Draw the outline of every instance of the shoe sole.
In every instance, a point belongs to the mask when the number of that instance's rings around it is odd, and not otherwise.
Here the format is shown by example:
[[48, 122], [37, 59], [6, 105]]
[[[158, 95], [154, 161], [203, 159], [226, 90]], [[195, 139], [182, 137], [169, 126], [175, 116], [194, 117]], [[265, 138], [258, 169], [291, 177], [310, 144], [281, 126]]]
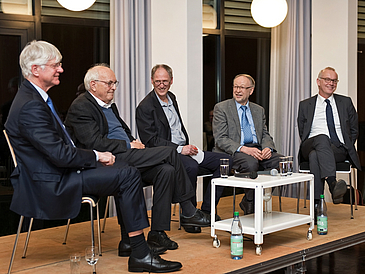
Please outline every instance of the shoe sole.
[[341, 182], [341, 186], [339, 186], [336, 190], [337, 194], [334, 196], [333, 194], [332, 197], [333, 203], [336, 204], [341, 203], [343, 201], [343, 197], [347, 190], [347, 186], [345, 182], [342, 180], [338, 182]]
[[200, 225], [193, 223], [181, 223], [181, 226], [189, 226], [204, 227], [209, 227], [212, 225], [210, 224], [204, 225]]
[[[194, 229], [190, 230], [192, 227], [190, 226], [187, 227], [183, 226], [184, 230], [188, 233], [193, 233], [198, 234], [196, 233], [201, 233], [201, 229], [197, 230], [192, 230]], [[198, 228], [200, 228], [199, 226]]]
[[165, 270], [167, 269], [157, 270], [153, 270], [145, 268], [132, 268], [128, 267], [128, 271], [131, 272], [142, 272], [159, 273], [164, 273], [177, 271], [182, 268], [180, 267], [176, 267], [171, 269]]

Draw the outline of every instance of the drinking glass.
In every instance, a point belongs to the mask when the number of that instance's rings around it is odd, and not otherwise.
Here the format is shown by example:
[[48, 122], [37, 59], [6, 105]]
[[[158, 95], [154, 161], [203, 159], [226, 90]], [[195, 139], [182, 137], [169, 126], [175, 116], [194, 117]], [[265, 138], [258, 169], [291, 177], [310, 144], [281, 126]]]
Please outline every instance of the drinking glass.
[[279, 164], [279, 172], [281, 176], [287, 176], [288, 168], [288, 164], [287, 157], [280, 157]]
[[87, 247], [85, 250], [85, 259], [89, 265], [93, 266], [93, 274], [96, 274], [96, 263], [98, 262], [99, 258], [98, 248], [94, 246], [90, 246], [92, 247]]
[[288, 175], [292, 175], [293, 171], [293, 156], [287, 156], [287, 173]]
[[220, 172], [221, 178], [228, 178], [229, 172], [229, 159], [220, 159]]
[[80, 265], [81, 255], [77, 253], [70, 255], [70, 273], [73, 274], [80, 274]]

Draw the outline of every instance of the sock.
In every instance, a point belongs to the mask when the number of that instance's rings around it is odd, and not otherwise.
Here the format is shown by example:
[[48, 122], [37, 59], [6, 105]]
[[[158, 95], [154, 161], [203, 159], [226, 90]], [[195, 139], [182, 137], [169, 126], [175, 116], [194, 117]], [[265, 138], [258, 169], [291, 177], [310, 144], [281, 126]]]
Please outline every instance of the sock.
[[122, 239], [121, 241], [126, 244], [130, 244], [130, 240], [128, 234], [124, 225], [124, 224], [123, 222], [120, 226], [121, 232], [121, 239]]
[[130, 242], [132, 251], [131, 256], [136, 258], [141, 259], [145, 257], [149, 254], [150, 250], [148, 246], [143, 233], [142, 234], [132, 237], [130, 237]]
[[336, 181], [336, 177], [334, 176], [329, 176], [326, 180], [329, 185], [330, 185], [334, 182]]
[[188, 201], [181, 202], [180, 205], [182, 209], [182, 215], [186, 216], [187, 217], [192, 217], [195, 213], [197, 209], [193, 205], [190, 200], [186, 200]]

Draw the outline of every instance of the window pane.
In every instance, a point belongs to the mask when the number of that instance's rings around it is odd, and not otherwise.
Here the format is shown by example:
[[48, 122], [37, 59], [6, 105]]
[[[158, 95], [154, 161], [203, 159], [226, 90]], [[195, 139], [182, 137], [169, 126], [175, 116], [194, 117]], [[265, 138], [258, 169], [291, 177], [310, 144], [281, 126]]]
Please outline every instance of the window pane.
[[13, 14], [17, 14], [32, 15], [32, 0], [0, 0], [0, 12], [2, 13]]
[[203, 28], [210, 29], [217, 29], [218, 23], [217, 25], [218, 19], [217, 4], [217, 0], [204, 0], [203, 3]]

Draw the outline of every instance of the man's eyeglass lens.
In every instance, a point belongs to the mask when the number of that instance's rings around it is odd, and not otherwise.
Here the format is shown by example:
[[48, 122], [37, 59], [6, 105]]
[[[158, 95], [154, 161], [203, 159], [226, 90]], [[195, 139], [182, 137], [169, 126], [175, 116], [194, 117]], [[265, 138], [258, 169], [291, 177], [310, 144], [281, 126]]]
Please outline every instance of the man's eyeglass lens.
[[234, 89], [244, 91], [242, 90], [247, 90], [253, 87], [251, 86], [247, 87], [241, 86], [233, 86]]
[[335, 85], [336, 84], [340, 81], [337, 79], [323, 78], [319, 78], [325, 81], [327, 83], [331, 83], [332, 81]]
[[101, 80], [93, 80], [95, 81], [104, 83], [108, 85], [110, 89], [114, 84], [116, 88], [118, 87], [119, 83], [119, 81], [114, 81], [116, 82], [112, 81], [109, 81], [109, 82]]
[[162, 83], [164, 85], [168, 85], [170, 81], [168, 80], [156, 80], [153, 82], [157, 85], [160, 85]]

